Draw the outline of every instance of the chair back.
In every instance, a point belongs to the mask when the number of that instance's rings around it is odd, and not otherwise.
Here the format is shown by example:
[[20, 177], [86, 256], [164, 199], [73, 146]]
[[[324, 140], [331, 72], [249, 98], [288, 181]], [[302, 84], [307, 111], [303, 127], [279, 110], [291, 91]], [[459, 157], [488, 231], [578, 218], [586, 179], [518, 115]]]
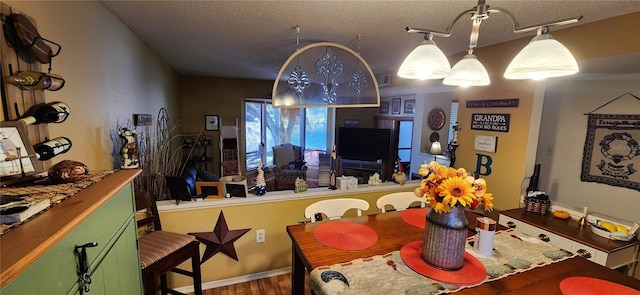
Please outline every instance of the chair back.
[[311, 218], [311, 222], [316, 222], [315, 213], [322, 213], [327, 216], [330, 220], [339, 219], [350, 209], [356, 209], [358, 217], [362, 215], [362, 210], [369, 210], [369, 204], [366, 200], [351, 198], [341, 198], [337, 199], [333, 199], [318, 201], [306, 207], [305, 212], [305, 218]]
[[135, 198], [137, 215], [139, 214], [143, 214], [143, 216], [137, 216], [137, 225], [139, 229], [143, 229], [145, 232], [157, 230], [161, 230], [161, 225], [155, 200], [148, 194], [144, 193], [145, 194], [136, 194]]
[[423, 199], [419, 198], [412, 192], [398, 192], [396, 193], [392, 193], [382, 196], [377, 200], [376, 204], [378, 209], [381, 209], [382, 213], [386, 213], [386, 206], [389, 205], [393, 207], [397, 211], [401, 211], [409, 208], [413, 203], [420, 202], [420, 207], [425, 207], [425, 202]]
[[189, 201], [196, 195], [191, 196], [189, 189], [189, 185], [185, 179], [181, 177], [171, 176], [165, 176], [166, 183], [170, 193], [171, 198], [176, 200], [176, 203], [179, 203], [180, 200]]

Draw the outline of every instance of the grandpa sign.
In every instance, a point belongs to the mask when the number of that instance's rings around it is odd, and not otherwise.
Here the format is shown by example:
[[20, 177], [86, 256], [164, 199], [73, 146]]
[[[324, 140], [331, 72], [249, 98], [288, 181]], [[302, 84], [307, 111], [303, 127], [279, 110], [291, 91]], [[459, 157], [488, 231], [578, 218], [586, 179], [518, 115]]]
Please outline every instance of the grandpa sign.
[[476, 130], [481, 130], [503, 132], [508, 132], [510, 123], [510, 114], [493, 114], [473, 113], [472, 118], [471, 129]]

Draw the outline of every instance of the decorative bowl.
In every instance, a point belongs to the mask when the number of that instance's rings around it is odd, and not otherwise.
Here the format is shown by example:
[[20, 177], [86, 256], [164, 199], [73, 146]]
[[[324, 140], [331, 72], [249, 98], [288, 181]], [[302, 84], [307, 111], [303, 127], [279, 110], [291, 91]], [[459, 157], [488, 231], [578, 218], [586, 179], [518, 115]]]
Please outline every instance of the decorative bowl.
[[635, 233], [631, 234], [626, 234], [619, 232], [610, 232], [607, 230], [593, 223], [589, 222], [589, 225], [593, 233], [597, 235], [608, 239], [624, 241], [628, 241], [632, 240], [635, 236]]

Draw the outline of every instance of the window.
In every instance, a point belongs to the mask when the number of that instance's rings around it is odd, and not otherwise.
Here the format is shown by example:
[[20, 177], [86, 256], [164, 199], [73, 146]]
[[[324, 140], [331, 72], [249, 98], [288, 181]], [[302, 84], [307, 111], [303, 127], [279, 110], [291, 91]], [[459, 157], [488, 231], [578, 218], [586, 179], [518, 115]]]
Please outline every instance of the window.
[[333, 124], [329, 109], [325, 108], [274, 108], [269, 99], [245, 99], [245, 119], [246, 165], [247, 171], [256, 169], [260, 160], [266, 165], [271, 165], [273, 161], [273, 152], [272, 147], [283, 143], [290, 143], [296, 145], [303, 146], [305, 150], [327, 151], [333, 140]]
[[449, 143], [453, 140], [454, 132], [453, 134], [454, 129], [453, 127], [457, 124], [458, 112], [458, 104], [459, 104], [457, 100], [453, 100], [451, 104], [451, 108], [450, 117], [449, 115], [450, 120], [449, 124], [450, 124], [448, 133]]
[[411, 163], [411, 148], [413, 132], [413, 121], [400, 121], [399, 124], [398, 150], [398, 156], [402, 162]]

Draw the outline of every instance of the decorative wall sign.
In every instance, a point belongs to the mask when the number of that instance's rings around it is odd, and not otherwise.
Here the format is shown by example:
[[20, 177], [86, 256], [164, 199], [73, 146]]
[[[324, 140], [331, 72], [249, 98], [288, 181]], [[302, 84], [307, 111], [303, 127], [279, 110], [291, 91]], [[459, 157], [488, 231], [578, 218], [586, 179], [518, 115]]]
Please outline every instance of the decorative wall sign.
[[471, 129], [476, 130], [482, 130], [502, 132], [508, 132], [510, 123], [510, 114], [495, 114], [477, 113], [473, 113], [472, 116]]
[[355, 119], [345, 119], [345, 123], [344, 126], [347, 127], [359, 127], [359, 120]]
[[589, 114], [586, 139], [583, 154], [581, 181], [602, 183], [610, 185], [629, 188], [640, 191], [640, 155], [640, 115]]
[[480, 100], [466, 101], [466, 108], [491, 108], [514, 107], [519, 107], [519, 99], [515, 98], [513, 99], [506, 99], [484, 100]]
[[494, 153], [496, 152], [497, 142], [497, 137], [495, 136], [476, 135], [475, 137], [474, 144], [474, 150]]

